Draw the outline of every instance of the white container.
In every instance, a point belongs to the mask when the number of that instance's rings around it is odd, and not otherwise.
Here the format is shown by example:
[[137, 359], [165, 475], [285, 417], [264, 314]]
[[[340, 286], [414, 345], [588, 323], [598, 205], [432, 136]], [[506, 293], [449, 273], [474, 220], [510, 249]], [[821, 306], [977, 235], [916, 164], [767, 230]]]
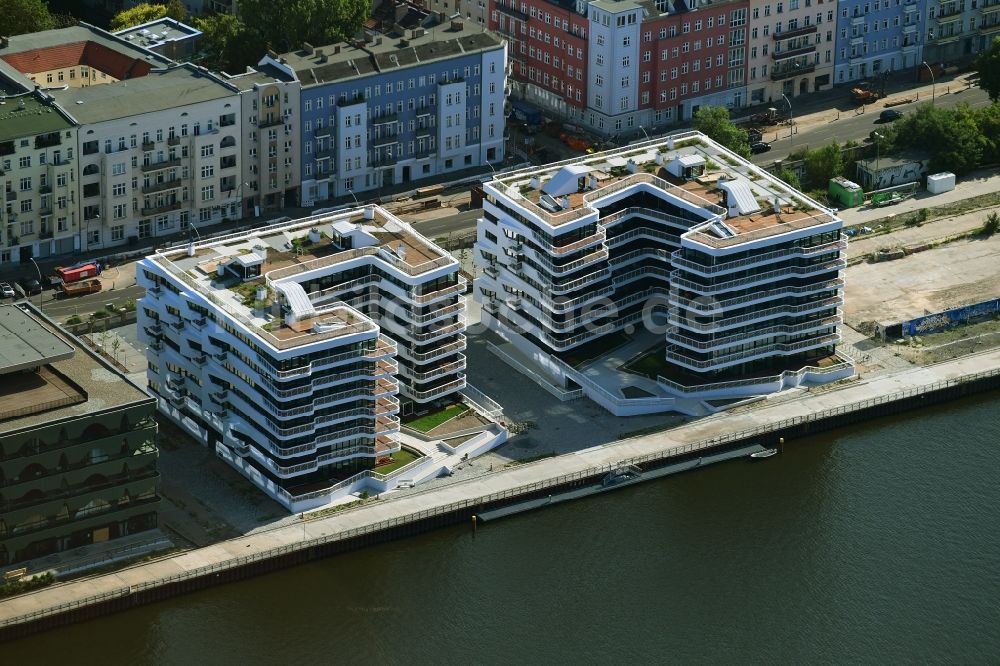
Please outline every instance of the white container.
[[950, 191], [955, 188], [955, 174], [948, 172], [944, 172], [927, 176], [927, 190], [933, 194], [938, 194]]

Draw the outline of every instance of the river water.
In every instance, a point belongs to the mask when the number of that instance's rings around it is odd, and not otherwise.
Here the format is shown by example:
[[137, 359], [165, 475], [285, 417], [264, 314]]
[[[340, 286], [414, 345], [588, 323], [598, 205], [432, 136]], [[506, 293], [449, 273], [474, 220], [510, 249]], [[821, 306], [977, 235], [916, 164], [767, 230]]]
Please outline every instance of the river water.
[[0, 647], [3, 665], [73, 663], [133, 664], [622, 663], [629, 661], [684, 663], [999, 663], [1000, 654], [1000, 397], [994, 394], [789, 443], [782, 455], [765, 461], [737, 461], [482, 526], [474, 536], [469, 526], [447, 529], [46, 633]]

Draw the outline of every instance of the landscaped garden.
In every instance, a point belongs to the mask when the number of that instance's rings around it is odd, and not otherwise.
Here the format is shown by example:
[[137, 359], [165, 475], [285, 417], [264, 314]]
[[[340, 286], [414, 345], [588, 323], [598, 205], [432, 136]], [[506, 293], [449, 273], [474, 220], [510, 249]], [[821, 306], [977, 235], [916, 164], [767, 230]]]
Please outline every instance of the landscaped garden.
[[[420, 458], [421, 455], [406, 448], [402, 448], [399, 452], [393, 454], [390, 458], [390, 462], [375, 466], [375, 471], [381, 474], [388, 474]], [[380, 458], [380, 460], [385, 460], [385, 458]]]
[[430, 431], [442, 424], [468, 411], [469, 407], [463, 403], [454, 403], [434, 412], [429, 413], [418, 417], [405, 423], [406, 427], [425, 433]]

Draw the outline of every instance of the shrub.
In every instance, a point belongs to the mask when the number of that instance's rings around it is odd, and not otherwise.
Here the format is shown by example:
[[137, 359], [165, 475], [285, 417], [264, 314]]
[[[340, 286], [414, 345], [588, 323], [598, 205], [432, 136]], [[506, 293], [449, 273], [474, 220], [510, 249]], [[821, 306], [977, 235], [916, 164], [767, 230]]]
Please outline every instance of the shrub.
[[76, 325], [82, 323], [82, 318], [78, 315], [71, 315], [66, 321], [66, 325]]
[[136, 299], [132, 298], [125, 301], [124, 306], [127, 312], [132, 312], [136, 311], [137, 307], [137, 303]]
[[92, 319], [103, 319], [112, 315], [107, 309], [102, 309], [94, 312], [91, 316]]
[[15, 595], [48, 586], [55, 582], [55, 576], [50, 572], [24, 579], [8, 581], [0, 584], [0, 598]]
[[997, 232], [1000, 227], [1000, 215], [995, 211], [988, 213], [985, 223], [982, 228], [982, 232], [987, 235], [991, 235]]

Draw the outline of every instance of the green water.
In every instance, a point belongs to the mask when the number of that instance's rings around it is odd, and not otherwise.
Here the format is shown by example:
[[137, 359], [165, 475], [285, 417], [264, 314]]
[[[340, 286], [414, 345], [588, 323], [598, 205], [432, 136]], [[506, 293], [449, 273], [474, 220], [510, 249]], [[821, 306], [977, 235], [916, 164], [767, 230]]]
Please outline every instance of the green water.
[[1000, 658], [1000, 399], [995, 395], [830, 433], [786, 446], [784, 454], [762, 462], [737, 461], [483, 526], [474, 537], [468, 527], [448, 529], [43, 634], [0, 647], [1, 664], [111, 663], [115, 664], [510, 663], [911, 663], [998, 664]]

